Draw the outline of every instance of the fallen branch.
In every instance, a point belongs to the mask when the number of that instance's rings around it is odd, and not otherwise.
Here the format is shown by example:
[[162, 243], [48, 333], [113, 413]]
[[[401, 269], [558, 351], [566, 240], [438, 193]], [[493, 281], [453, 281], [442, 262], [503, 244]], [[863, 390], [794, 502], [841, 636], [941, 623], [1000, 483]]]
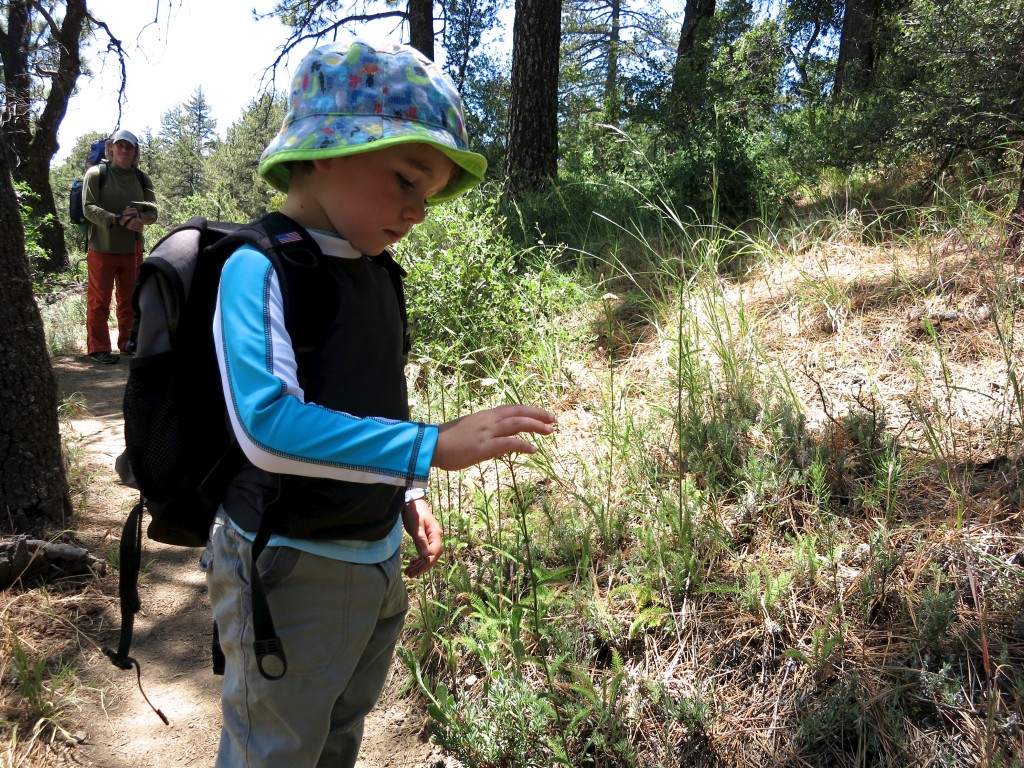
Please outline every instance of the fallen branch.
[[50, 542], [19, 536], [5, 540], [0, 540], [0, 589], [6, 589], [19, 582], [48, 582], [71, 576], [102, 575], [105, 571], [105, 563], [82, 548], [57, 542]]

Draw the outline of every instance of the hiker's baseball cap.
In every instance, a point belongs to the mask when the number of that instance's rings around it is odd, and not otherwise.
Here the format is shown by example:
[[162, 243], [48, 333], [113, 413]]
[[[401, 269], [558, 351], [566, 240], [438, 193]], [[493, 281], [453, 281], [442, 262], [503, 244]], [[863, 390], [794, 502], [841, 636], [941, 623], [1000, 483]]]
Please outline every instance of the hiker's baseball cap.
[[137, 148], [139, 147], [139, 142], [136, 136], [132, 133], [123, 129], [119, 129], [110, 137], [110, 141], [114, 143], [121, 140], [127, 141]]
[[487, 164], [485, 157], [469, 150], [462, 101], [453, 83], [436, 64], [410, 46], [390, 43], [378, 44], [361, 37], [317, 47], [304, 57], [291, 83], [291, 102], [280, 132], [260, 156], [259, 174], [276, 189], [287, 192], [290, 179], [288, 161], [324, 159], [372, 151], [404, 143], [421, 142], [439, 149], [461, 169], [461, 173], [427, 203], [432, 205], [458, 196], [482, 181]]

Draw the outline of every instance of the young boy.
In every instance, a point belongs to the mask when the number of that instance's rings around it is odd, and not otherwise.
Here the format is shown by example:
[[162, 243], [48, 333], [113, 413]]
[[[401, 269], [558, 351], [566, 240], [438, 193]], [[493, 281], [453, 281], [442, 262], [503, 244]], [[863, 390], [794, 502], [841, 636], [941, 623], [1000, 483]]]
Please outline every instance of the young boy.
[[[264, 179], [288, 195], [281, 211], [311, 234], [322, 252], [326, 288], [298, 304], [328, 318], [322, 343], [312, 352], [294, 349], [283, 319], [284, 292], [270, 261], [258, 250], [243, 246], [230, 257], [223, 271], [213, 329], [232, 426], [248, 460], [226, 493], [203, 563], [226, 664], [222, 695], [223, 724], [217, 767], [350, 766], [356, 763], [364, 720], [383, 688], [408, 605], [399, 556], [403, 524], [419, 554], [404, 571], [417, 577], [438, 562], [442, 532], [423, 495], [431, 466], [452, 471], [508, 453], [537, 450], [520, 433], [550, 434], [555, 418], [543, 409], [506, 405], [435, 426], [410, 421], [403, 367], [405, 359], [403, 326], [395, 289], [380, 255], [424, 219], [426, 207], [462, 193], [482, 181], [486, 160], [467, 148], [461, 99], [442, 71], [412, 48], [355, 41], [318, 47], [304, 58], [292, 82], [291, 107], [281, 130], [262, 155], [259, 170]], [[275, 519], [287, 518], [257, 560], [272, 618], [287, 659], [287, 671], [276, 681], [262, 677], [254, 659], [250, 564], [251, 545], [262, 514], [273, 504]]]

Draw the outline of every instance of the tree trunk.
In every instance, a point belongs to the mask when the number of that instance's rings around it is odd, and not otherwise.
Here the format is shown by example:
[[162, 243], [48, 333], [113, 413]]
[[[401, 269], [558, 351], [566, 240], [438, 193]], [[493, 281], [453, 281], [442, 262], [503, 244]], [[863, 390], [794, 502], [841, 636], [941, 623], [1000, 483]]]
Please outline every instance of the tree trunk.
[[558, 143], [558, 86], [562, 0], [516, 0], [513, 40], [513, 53], [506, 165], [507, 190], [514, 196], [523, 191], [540, 189], [544, 184], [557, 178]]
[[875, 50], [873, 38], [875, 24], [880, 8], [880, 0], [846, 0], [832, 94], [837, 100], [846, 97], [853, 98], [869, 86], [874, 69], [875, 59]]
[[[15, 180], [27, 184], [38, 198], [34, 214], [40, 217], [51, 215], [49, 223], [41, 227], [42, 245], [49, 256], [41, 268], [50, 272], [66, 269], [68, 264], [63, 227], [58, 219], [49, 178], [49, 165], [59, 146], [57, 135], [81, 69], [80, 44], [87, 12], [85, 0], [66, 0], [63, 18], [58, 26], [49, 22], [53, 17], [33, 17], [34, 3], [29, 0], [11, 0], [7, 5], [7, 30], [0, 29], [0, 57], [4, 76], [5, 96], [11, 118], [0, 127], [7, 145], [13, 152], [9, 169]], [[52, 53], [48, 66], [46, 97], [41, 111], [35, 117], [29, 107], [34, 104], [38, 83], [33, 82], [33, 60], [30, 56], [40, 54], [28, 40], [45, 37]], [[34, 27], [41, 22], [45, 35]]]
[[434, 58], [433, 0], [408, 0], [408, 13], [410, 29], [410, 45], [421, 52], [433, 62]]
[[707, 22], [714, 16], [716, 5], [715, 0], [687, 0], [673, 72], [671, 90], [666, 112], [667, 122], [679, 130], [684, 130], [688, 110], [693, 111], [704, 99], [708, 75], [709, 61], [703, 42], [706, 37]]
[[715, 0], [687, 0], [684, 15], [684, 19], [681, 27], [679, 43], [677, 49], [677, 62], [690, 58], [697, 49], [698, 31], [703, 21], [711, 18], [715, 11]]
[[621, 39], [621, 0], [611, 0], [610, 9], [611, 21], [608, 40], [607, 53], [608, 64], [606, 74], [604, 104], [605, 120], [608, 124], [617, 126], [619, 121], [620, 113], [619, 60]]
[[49, 360], [42, 321], [34, 298], [24, 245], [24, 236], [10, 171], [11, 150], [0, 132], [0, 301], [0, 531], [39, 534], [66, 527], [72, 511], [62, 453], [57, 412], [57, 382]]

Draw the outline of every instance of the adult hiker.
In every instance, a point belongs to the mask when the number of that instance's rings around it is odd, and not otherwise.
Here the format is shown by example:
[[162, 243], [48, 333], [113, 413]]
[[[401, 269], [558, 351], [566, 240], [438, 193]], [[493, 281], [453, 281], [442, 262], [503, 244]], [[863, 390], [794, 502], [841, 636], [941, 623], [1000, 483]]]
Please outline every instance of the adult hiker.
[[88, 169], [83, 180], [83, 213], [89, 222], [88, 233], [87, 354], [93, 361], [106, 364], [119, 362], [119, 355], [113, 353], [108, 325], [111, 299], [116, 287], [117, 347], [121, 354], [132, 355], [129, 343], [133, 314], [131, 299], [139, 265], [143, 257], [143, 228], [158, 219], [152, 180], [138, 168], [139, 141], [129, 130], [116, 130], [107, 142], [106, 161]]

